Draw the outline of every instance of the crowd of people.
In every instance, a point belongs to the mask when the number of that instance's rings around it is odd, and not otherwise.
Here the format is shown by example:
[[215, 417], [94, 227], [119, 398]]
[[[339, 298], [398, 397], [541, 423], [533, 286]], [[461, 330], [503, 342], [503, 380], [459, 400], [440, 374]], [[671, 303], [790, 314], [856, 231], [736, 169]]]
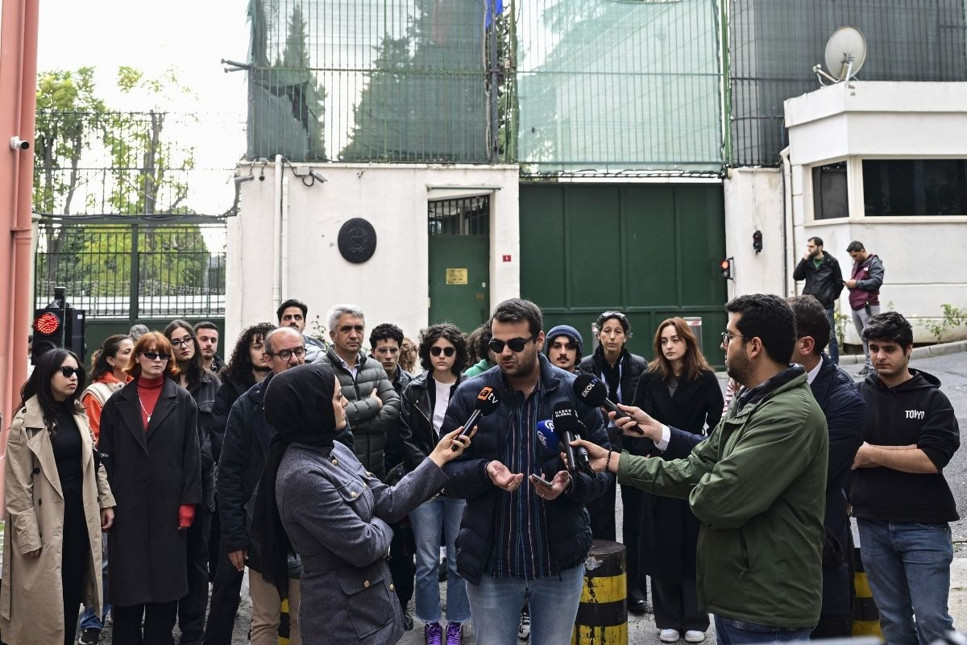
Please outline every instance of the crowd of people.
[[[93, 358], [90, 385], [75, 354], [60, 348], [39, 356], [12, 422], [5, 471], [6, 501], [0, 636], [9, 645], [97, 642], [110, 612], [116, 644], [171, 645], [176, 624], [183, 644], [230, 645], [247, 567], [253, 643], [395, 643], [416, 624], [409, 608], [412, 599], [427, 645], [459, 645], [471, 620], [479, 645], [505, 645], [526, 639], [538, 645], [570, 643], [592, 540], [622, 540], [626, 549], [628, 611], [653, 613], [661, 642], [703, 642], [712, 614], [719, 643], [782, 642], [852, 634], [850, 503], [859, 525], [865, 566], [888, 643], [928, 643], [953, 627], [946, 605], [952, 549], [948, 524], [958, 515], [942, 470], [959, 446], [958, 422], [935, 377], [909, 367], [913, 331], [894, 311], [867, 317], [862, 330], [873, 370], [859, 386], [824, 353], [833, 336], [827, 310], [816, 297], [751, 294], [730, 301], [721, 345], [731, 383], [726, 399], [691, 327], [678, 316], [662, 320], [653, 333], [651, 362], [627, 350], [632, 325], [621, 311], [604, 311], [593, 324], [594, 350], [586, 355], [583, 335], [570, 324], [545, 329], [538, 305], [515, 297], [499, 304], [486, 324], [468, 334], [448, 322], [431, 325], [413, 342], [392, 322], [367, 328], [365, 313], [354, 305], [337, 305], [327, 314], [328, 342], [306, 335], [307, 305], [295, 299], [280, 304], [276, 322], [246, 327], [222, 365], [216, 325], [173, 320], [162, 332], [139, 329], [106, 339]], [[578, 389], [579, 376], [606, 393], [608, 408], [594, 407]], [[621, 484], [622, 533], [616, 531], [616, 489]], [[574, 427], [580, 438], [570, 443], [563, 429]]]

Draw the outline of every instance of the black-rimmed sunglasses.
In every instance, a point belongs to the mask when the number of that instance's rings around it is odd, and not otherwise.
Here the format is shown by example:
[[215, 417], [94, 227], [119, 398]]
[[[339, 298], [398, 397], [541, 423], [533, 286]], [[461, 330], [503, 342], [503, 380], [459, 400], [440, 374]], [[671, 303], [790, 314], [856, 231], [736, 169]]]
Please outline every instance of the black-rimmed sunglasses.
[[158, 359], [165, 361], [169, 360], [170, 354], [151, 351], [143, 351], [142, 355], [152, 361]]
[[516, 337], [506, 341], [494, 338], [488, 343], [488, 348], [496, 354], [501, 354], [503, 351], [506, 344], [513, 352], [519, 352], [523, 351], [527, 344], [534, 339], [534, 335], [527, 338]]
[[66, 378], [70, 378], [76, 374], [79, 378], [83, 375], [83, 371], [80, 367], [62, 366], [59, 369], [60, 373]]
[[446, 347], [434, 346], [429, 349], [431, 356], [438, 357], [442, 353], [447, 357], [452, 357], [455, 353], [455, 348], [451, 346]]

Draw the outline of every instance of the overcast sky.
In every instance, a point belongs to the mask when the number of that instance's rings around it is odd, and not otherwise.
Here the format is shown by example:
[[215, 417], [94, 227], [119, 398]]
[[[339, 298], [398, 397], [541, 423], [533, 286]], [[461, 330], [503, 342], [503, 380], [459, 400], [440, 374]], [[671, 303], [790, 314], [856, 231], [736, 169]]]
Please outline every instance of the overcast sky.
[[[158, 107], [172, 111], [199, 114], [202, 124], [194, 142], [196, 167], [200, 169], [232, 169], [245, 150], [244, 129], [246, 90], [244, 72], [225, 74], [220, 59], [247, 60], [248, 30], [245, 15], [247, 0], [167, 0], [149, 3], [138, 0], [98, 0], [94, 2], [80, 2], [76, 0], [43, 0], [40, 4], [38, 72], [92, 66], [96, 68], [97, 93], [114, 109], [141, 110]], [[181, 82], [195, 92], [193, 97], [173, 96], [161, 106], [151, 106], [135, 95], [126, 104], [115, 89], [116, 69], [123, 65], [139, 68], [152, 78], [172, 67]], [[206, 172], [192, 182], [190, 205], [198, 211], [209, 213], [221, 212], [232, 203], [231, 174]]]

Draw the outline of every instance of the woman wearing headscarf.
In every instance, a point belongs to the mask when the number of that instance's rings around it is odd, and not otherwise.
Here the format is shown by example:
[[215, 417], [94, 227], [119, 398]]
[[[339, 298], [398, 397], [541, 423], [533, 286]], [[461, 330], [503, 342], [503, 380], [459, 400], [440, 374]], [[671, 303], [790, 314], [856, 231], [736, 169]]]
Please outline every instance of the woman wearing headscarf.
[[113, 522], [115, 503], [103, 468], [95, 457], [92, 438], [84, 411], [77, 400], [83, 385], [83, 372], [74, 353], [59, 347], [43, 354], [22, 390], [22, 401], [10, 427], [4, 471], [5, 497], [2, 586], [0, 590], [0, 632], [7, 643], [21, 645], [73, 645], [80, 604], [85, 601], [98, 613], [102, 603], [100, 571], [102, 529], [107, 530]]
[[287, 554], [293, 551], [302, 557], [300, 628], [305, 645], [368, 643], [374, 645], [396, 643], [404, 632], [401, 608], [394, 592], [386, 558], [392, 536], [389, 523], [396, 522], [443, 487], [448, 480], [441, 467], [461, 454], [469, 442], [469, 437], [457, 437], [462, 428], [444, 436], [420, 466], [408, 474], [394, 487], [389, 487], [364, 469], [351, 449], [333, 441], [346, 425], [345, 399], [330, 367], [317, 363], [291, 369], [275, 376], [267, 389], [264, 402], [266, 418], [275, 431], [263, 471], [256, 503], [253, 530], [261, 545], [263, 577], [274, 584], [285, 597], [288, 583]]
[[[709, 612], [698, 604], [696, 580], [696, 551], [699, 523], [691, 512], [687, 501], [643, 493], [642, 553], [644, 568], [651, 578], [655, 622], [662, 642], [676, 642], [683, 636], [688, 643], [702, 642], [709, 625]], [[662, 423], [702, 437], [715, 428], [722, 416], [723, 396], [717, 379], [702, 353], [697, 339], [684, 319], [676, 317], [663, 320], [654, 335], [653, 348], [655, 358], [649, 365], [649, 370], [640, 378], [634, 397], [634, 404]], [[664, 459], [669, 458], [658, 445], [651, 447], [646, 454]]]
[[196, 506], [202, 501], [200, 451], [196, 405], [191, 395], [171, 378], [178, 374], [168, 339], [160, 332], [148, 332], [137, 340], [127, 371], [134, 379], [108, 400], [102, 412], [99, 448], [107, 457], [110, 482], [118, 504], [118, 518], [111, 531], [109, 558], [111, 577], [109, 593], [114, 617], [113, 642], [126, 645], [171, 645], [178, 600], [188, 592], [186, 561], [186, 531], [194, 521]]

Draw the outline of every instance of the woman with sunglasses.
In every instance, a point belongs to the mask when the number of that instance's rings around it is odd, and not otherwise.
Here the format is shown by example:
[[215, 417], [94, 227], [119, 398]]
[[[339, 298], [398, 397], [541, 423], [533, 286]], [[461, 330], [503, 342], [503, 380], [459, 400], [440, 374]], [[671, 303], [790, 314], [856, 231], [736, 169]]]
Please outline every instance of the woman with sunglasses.
[[[210, 570], [214, 571], [217, 565], [217, 554], [209, 552], [211, 526], [216, 508], [212, 436], [215, 431], [215, 417], [213, 413], [216, 395], [221, 384], [219, 378], [204, 366], [201, 348], [191, 325], [185, 320], [175, 319], [166, 326], [164, 333], [170, 342], [178, 373], [172, 378], [189, 392], [197, 407], [199, 437], [201, 448], [202, 487], [203, 503], [197, 507], [195, 520], [187, 531], [187, 562], [189, 594], [178, 602], [178, 624], [182, 634], [181, 642], [185, 645], [200, 645], [204, 634], [206, 610], [208, 606]], [[218, 549], [217, 540], [211, 550]]]
[[[661, 642], [675, 642], [683, 636], [688, 643], [702, 642], [709, 625], [708, 611], [698, 605], [695, 562], [699, 523], [689, 509], [687, 501], [643, 493], [642, 555], [645, 570], [651, 577], [655, 621]], [[664, 424], [702, 437], [716, 427], [723, 413], [723, 396], [717, 379], [702, 353], [696, 337], [684, 319], [676, 317], [663, 320], [655, 334], [653, 342], [654, 359], [638, 383], [633, 404]], [[646, 454], [665, 459], [665, 453], [653, 444]], [[651, 440], [640, 440], [652, 444]]]
[[[464, 623], [471, 619], [465, 581], [456, 571], [455, 542], [466, 501], [439, 495], [415, 508], [409, 515], [415, 536], [417, 561], [416, 576], [416, 615], [425, 625], [425, 637], [427, 645], [460, 645]], [[451, 395], [463, 380], [462, 374], [467, 365], [467, 343], [465, 335], [454, 324], [442, 323], [427, 328], [422, 333], [418, 352], [424, 372], [413, 379], [404, 391], [401, 404], [400, 427], [405, 468], [411, 472], [421, 465], [441, 439], [440, 431]], [[441, 613], [438, 572], [441, 535], [447, 550], [447, 626], [445, 632], [440, 623]]]
[[[607, 386], [609, 400], [615, 403], [629, 404], [633, 397], [638, 380], [648, 367], [644, 357], [630, 353], [625, 347], [632, 334], [628, 318], [620, 311], [605, 311], [596, 319], [595, 326], [598, 345], [592, 355], [585, 357], [579, 365], [580, 371], [594, 375]], [[647, 609], [647, 594], [646, 577], [642, 569], [639, 548], [642, 491], [624, 485], [621, 490], [623, 505], [623, 541], [627, 550], [628, 610], [641, 616]], [[613, 482], [607, 492], [588, 505], [594, 539], [616, 540], [615, 514], [616, 484]], [[641, 440], [623, 437], [613, 424], [609, 424], [608, 431], [612, 446], [620, 446], [633, 451], [633, 443]]]
[[0, 592], [0, 632], [7, 643], [46, 645], [74, 642], [80, 605], [83, 601], [99, 613], [102, 604], [101, 571], [101, 531], [112, 527], [115, 503], [103, 468], [95, 457], [92, 438], [86, 415], [78, 400], [84, 379], [76, 354], [61, 348], [43, 353], [21, 392], [21, 403], [11, 425], [7, 445], [4, 478], [6, 504], [4, 516], [3, 577]]
[[112, 529], [109, 562], [111, 573], [110, 599], [113, 606], [113, 642], [128, 645], [171, 645], [178, 600], [188, 593], [186, 531], [194, 521], [196, 506], [202, 501], [200, 448], [196, 405], [190, 394], [173, 380], [178, 374], [168, 339], [160, 332], [148, 332], [139, 338], [134, 348], [132, 360], [126, 370], [133, 380], [109, 399], [102, 410], [99, 447], [108, 460], [109, 479], [117, 499], [119, 520]]

